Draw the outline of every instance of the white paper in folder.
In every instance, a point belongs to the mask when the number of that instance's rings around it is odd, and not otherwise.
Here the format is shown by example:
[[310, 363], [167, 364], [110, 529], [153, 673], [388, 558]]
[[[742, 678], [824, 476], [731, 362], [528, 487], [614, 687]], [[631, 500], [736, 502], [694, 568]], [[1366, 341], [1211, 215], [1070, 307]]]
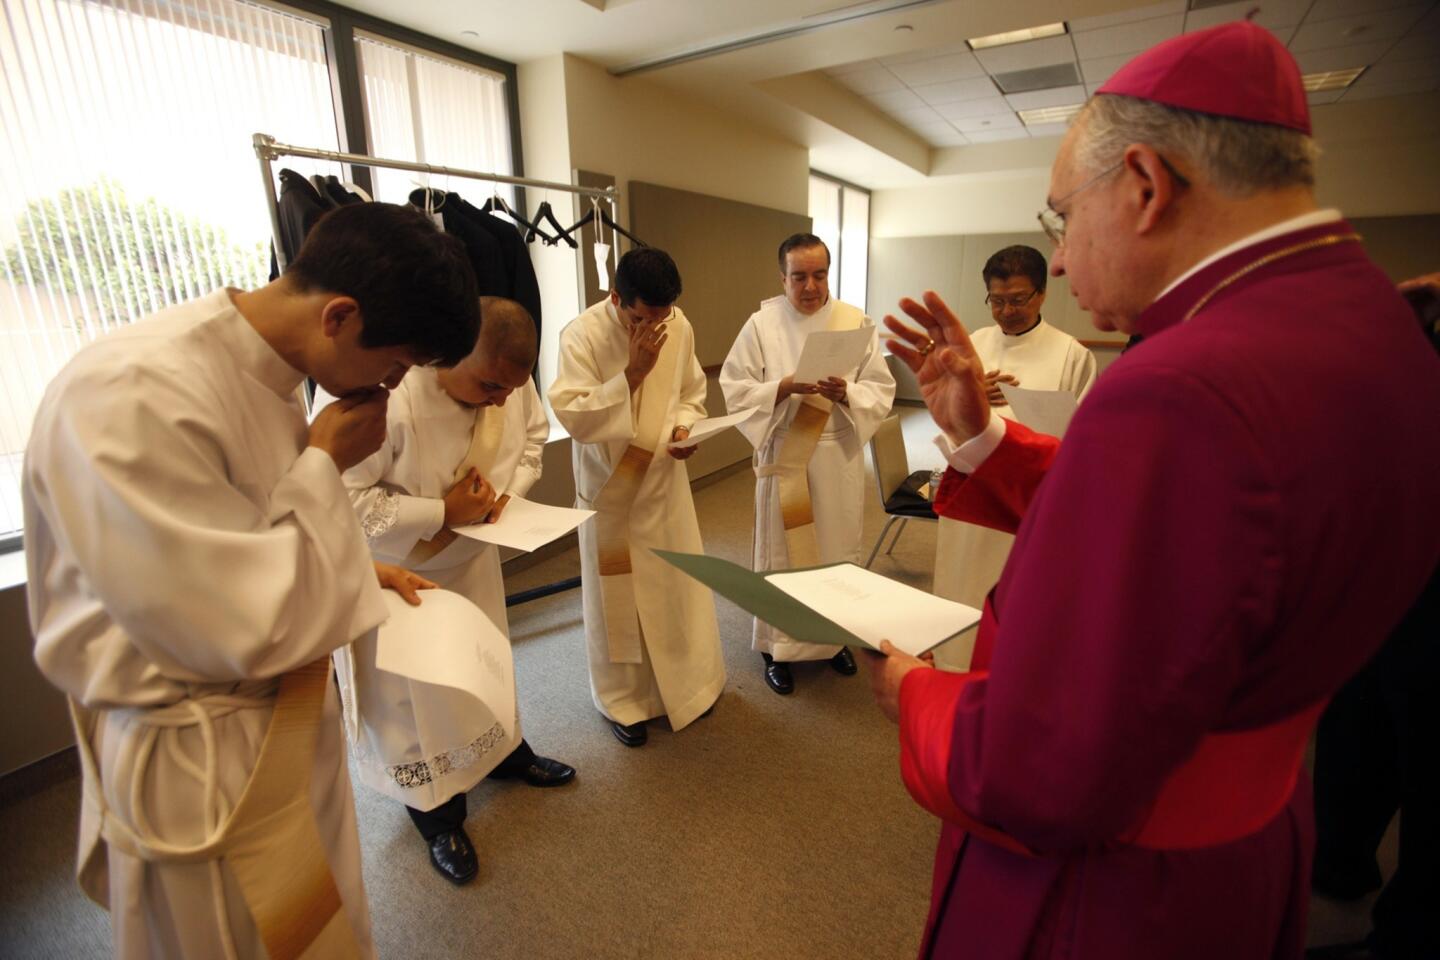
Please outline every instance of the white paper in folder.
[[418, 681], [463, 690], [482, 702], [498, 718], [515, 717], [515, 696], [513, 654], [504, 633], [473, 603], [456, 593], [437, 589], [420, 591], [421, 605], [411, 606], [393, 590], [382, 591], [391, 615], [378, 630], [376, 664], [379, 669]]
[[1018, 422], [1040, 433], [1062, 438], [1077, 407], [1077, 402], [1073, 394], [1067, 391], [1032, 390], [1001, 383], [1000, 387]]

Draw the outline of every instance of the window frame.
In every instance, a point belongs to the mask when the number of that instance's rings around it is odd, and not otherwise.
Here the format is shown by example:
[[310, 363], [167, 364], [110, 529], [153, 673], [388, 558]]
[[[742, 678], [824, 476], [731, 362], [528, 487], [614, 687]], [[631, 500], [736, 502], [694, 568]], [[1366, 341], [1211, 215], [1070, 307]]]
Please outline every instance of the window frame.
[[[503, 77], [513, 176], [524, 177], [517, 65], [390, 21], [323, 0], [287, 0], [278, 3], [267, 0], [243, 0], [257, 5], [327, 21], [323, 31], [340, 151], [368, 155], [368, 137], [361, 71], [356, 45], [356, 31], [498, 74]], [[0, 536], [0, 555], [24, 550], [24, 530]], [[351, 166], [350, 180], [370, 193], [373, 186], [369, 167]], [[522, 210], [526, 201], [523, 187], [516, 186], [517, 207]]]
[[[830, 271], [834, 275], [835, 283], [832, 289], [832, 296], [838, 296], [844, 267], [845, 191], [854, 191], [864, 194], [867, 198], [865, 233], [867, 244], [866, 258], [867, 262], [866, 280], [863, 299], [868, 300], [868, 244], [873, 195], [870, 189], [827, 173], [812, 168], [808, 171], [810, 177], [831, 183], [840, 188], [837, 207], [837, 248], [833, 256], [837, 269]], [[867, 307], [863, 302], [859, 305], [863, 312]]]

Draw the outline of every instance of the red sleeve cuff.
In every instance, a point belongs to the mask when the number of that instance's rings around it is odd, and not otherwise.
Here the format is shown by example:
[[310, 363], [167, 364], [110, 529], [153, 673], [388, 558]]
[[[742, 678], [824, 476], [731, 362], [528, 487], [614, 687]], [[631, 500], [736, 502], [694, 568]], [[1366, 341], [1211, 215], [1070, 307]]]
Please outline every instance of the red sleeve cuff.
[[1016, 532], [1027, 508], [1056, 455], [1060, 442], [1057, 438], [1038, 433], [1014, 421], [1007, 421], [1005, 435], [1000, 444], [972, 475], [966, 476], [951, 469], [947, 471], [934, 501], [934, 509], [938, 515], [1011, 533]]

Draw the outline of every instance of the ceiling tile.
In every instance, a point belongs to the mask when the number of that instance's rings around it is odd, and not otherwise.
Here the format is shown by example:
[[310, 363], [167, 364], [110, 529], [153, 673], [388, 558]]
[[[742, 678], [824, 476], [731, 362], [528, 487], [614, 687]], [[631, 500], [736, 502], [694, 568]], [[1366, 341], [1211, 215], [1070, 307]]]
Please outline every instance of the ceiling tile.
[[1028, 138], [1029, 134], [1022, 124], [1015, 128], [967, 132], [966, 135], [971, 143], [980, 143], [1011, 140]]
[[1085, 87], [1081, 85], [1069, 86], [1009, 95], [1004, 98], [1014, 110], [1024, 110], [1083, 103], [1086, 99]]
[[1303, 73], [1314, 73], [1348, 69], [1372, 64], [1381, 58], [1392, 45], [1392, 41], [1384, 40], [1369, 43], [1302, 52], [1294, 55]]
[[1346, 91], [1343, 102], [1427, 92], [1440, 88], [1436, 82], [1422, 79], [1373, 84], [1362, 87], [1360, 80]]
[[1357, 80], [1355, 86], [1362, 84], [1369, 86], [1420, 80], [1440, 82], [1440, 59], [1419, 59], [1421, 60], [1386, 61], [1376, 64]]
[[1292, 28], [1301, 22], [1311, 4], [1311, 0], [1267, 0], [1257, 8], [1255, 0], [1242, 0], [1238, 2], [1188, 11], [1185, 20], [1185, 30], [1190, 32], [1245, 18], [1254, 10], [1253, 22], [1277, 32], [1277, 28]]
[[938, 105], [986, 97], [998, 97], [998, 91], [991, 79], [986, 76], [914, 88], [915, 92], [926, 102], [933, 105]]
[[1296, 32], [1289, 45], [1293, 53], [1402, 37], [1419, 19], [1426, 8], [1422, 6], [1410, 6], [1403, 8], [1375, 13], [1341, 17], [1315, 22], [1307, 19]]
[[1176, 15], [1150, 19], [1135, 23], [1119, 25], [1076, 34], [1074, 38], [1075, 47], [1081, 59], [1094, 59], [1122, 54], [1134, 54], [1147, 49], [1165, 40], [1182, 34], [1185, 23], [1184, 15]]
[[904, 85], [887, 69], [877, 64], [873, 64], [865, 69], [846, 74], [834, 79], [858, 94], [865, 95], [903, 89]]
[[938, 130], [925, 134], [925, 138], [932, 146], [945, 147], [963, 146], [971, 142], [967, 136], [947, 125], [946, 129]]
[[908, 108], [926, 107], [925, 102], [911, 90], [903, 89], [865, 95], [865, 99], [876, 105], [887, 112], [893, 113]]
[[890, 115], [905, 125], [917, 129], [924, 126], [949, 125], [934, 108], [927, 106], [915, 107], [889, 111]]
[[988, 132], [1004, 129], [1025, 128], [1016, 115], [1011, 113], [1002, 115], [953, 119], [952, 123], [962, 132], [969, 134], [973, 132]]
[[986, 72], [973, 53], [965, 52], [890, 67], [891, 71], [906, 84], [913, 87], [975, 77], [984, 76]]
[[1311, 92], [1307, 94], [1308, 103], [1311, 105], [1330, 103], [1337, 101], [1346, 91], [1345, 87], [1340, 89], [1323, 91]]
[[1381, 58], [1381, 62], [1431, 58], [1440, 55], [1440, 38], [1433, 34], [1418, 33], [1412, 30], [1411, 34], [1403, 38], [1397, 43]]
[[1002, 97], [995, 97], [940, 105], [936, 107], [937, 112], [947, 120], [954, 122], [959, 120], [979, 117], [1014, 116], [1014, 112]]
[[1169, 0], [1169, 1], [1112, 14], [1081, 18], [1068, 21], [1071, 30], [1077, 33], [1174, 14], [1184, 14], [1187, 5], [1185, 0]]
[[1032, 137], [1056, 136], [1060, 136], [1065, 134], [1069, 128], [1069, 124], [1065, 123], [1049, 123], [1047, 124], [1038, 124], [1028, 125], [1028, 131]]
[[1416, 6], [1415, 0], [1315, 0], [1305, 18], [1305, 22], [1312, 23], [1326, 20], [1373, 13], [1409, 6]]
[[1070, 36], [1064, 35], [985, 49], [974, 54], [991, 74], [1074, 61], [1075, 57]]
[[1081, 68], [1084, 79], [1087, 85], [1101, 85], [1122, 66], [1132, 59], [1132, 55], [1126, 54], [1081, 62]]
[[894, 66], [904, 64], [913, 63], [958, 53], [970, 53], [968, 44], [963, 41], [957, 44], [950, 44], [938, 47], [924, 48], [880, 58], [880, 62], [887, 66]]

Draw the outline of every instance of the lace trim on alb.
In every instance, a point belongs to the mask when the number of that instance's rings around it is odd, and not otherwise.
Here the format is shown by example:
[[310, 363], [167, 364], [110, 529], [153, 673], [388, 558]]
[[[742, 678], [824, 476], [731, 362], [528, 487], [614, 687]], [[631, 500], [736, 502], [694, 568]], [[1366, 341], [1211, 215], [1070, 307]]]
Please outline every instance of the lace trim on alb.
[[506, 734], [500, 723], [496, 722], [490, 729], [468, 745], [447, 751], [422, 761], [385, 767], [387, 773], [401, 788], [416, 788], [430, 783], [451, 772], [464, 769], [477, 763], [506, 738]]
[[535, 455], [523, 455], [518, 465], [518, 469], [532, 471], [538, 475], [542, 470], [543, 465], [540, 457]]
[[372, 508], [367, 512], [362, 521], [362, 530], [367, 541], [373, 541], [390, 530], [398, 520], [400, 508], [400, 497], [387, 491], [382, 493]]

